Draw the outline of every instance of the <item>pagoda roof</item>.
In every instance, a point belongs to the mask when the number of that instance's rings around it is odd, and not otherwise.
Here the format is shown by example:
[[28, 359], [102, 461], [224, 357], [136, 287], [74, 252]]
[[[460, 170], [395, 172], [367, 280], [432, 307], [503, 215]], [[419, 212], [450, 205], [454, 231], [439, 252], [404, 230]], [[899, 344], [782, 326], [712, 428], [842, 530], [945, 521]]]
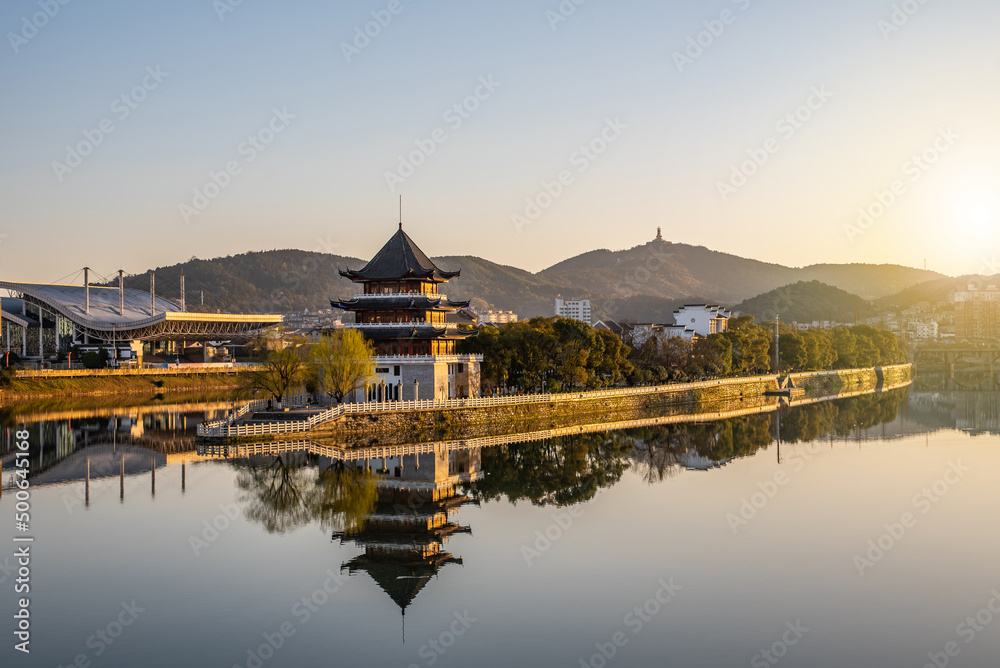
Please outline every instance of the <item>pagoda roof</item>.
[[349, 300], [331, 300], [330, 304], [334, 308], [351, 311], [363, 308], [367, 310], [386, 310], [417, 309], [426, 310], [435, 309], [451, 311], [469, 307], [470, 302], [451, 301], [446, 298], [415, 294], [388, 297], [378, 296], [359, 295]]
[[478, 330], [461, 330], [450, 328], [429, 326], [424, 323], [401, 323], [394, 325], [371, 323], [358, 323], [352, 327], [359, 330], [368, 338], [375, 340], [398, 339], [429, 340], [445, 340], [450, 339], [459, 340], [478, 336]]
[[366, 570], [375, 582], [397, 605], [403, 612], [412, 603], [416, 596], [439, 570], [444, 565], [450, 563], [462, 564], [462, 560], [447, 553], [441, 553], [420, 561], [403, 562], [374, 558], [368, 555], [360, 555], [344, 565], [350, 572], [358, 570]]
[[365, 266], [359, 270], [339, 271], [340, 275], [357, 282], [406, 279], [413, 278], [428, 280], [436, 282], [445, 282], [460, 275], [460, 271], [448, 272], [439, 269], [402, 229], [401, 223], [399, 229]]

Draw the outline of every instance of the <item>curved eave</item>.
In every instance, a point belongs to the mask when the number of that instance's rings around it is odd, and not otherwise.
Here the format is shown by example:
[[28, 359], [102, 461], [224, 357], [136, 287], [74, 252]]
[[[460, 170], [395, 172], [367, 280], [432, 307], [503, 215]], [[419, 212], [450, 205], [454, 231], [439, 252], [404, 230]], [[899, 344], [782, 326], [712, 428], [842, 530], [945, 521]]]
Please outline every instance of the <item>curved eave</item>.
[[450, 272], [434, 269], [424, 272], [419, 272], [411, 269], [400, 275], [377, 275], [365, 273], [363, 269], [358, 271], [352, 270], [338, 270], [339, 275], [355, 282], [371, 282], [412, 280], [414, 279], [437, 283], [444, 283], [460, 276], [461, 270]]
[[459, 302], [417, 297], [409, 300], [402, 298], [398, 300], [370, 299], [330, 300], [331, 307], [348, 311], [366, 310], [381, 311], [387, 311], [407, 309], [424, 310], [431, 310], [441, 312], [451, 312], [469, 307], [470, 301]]

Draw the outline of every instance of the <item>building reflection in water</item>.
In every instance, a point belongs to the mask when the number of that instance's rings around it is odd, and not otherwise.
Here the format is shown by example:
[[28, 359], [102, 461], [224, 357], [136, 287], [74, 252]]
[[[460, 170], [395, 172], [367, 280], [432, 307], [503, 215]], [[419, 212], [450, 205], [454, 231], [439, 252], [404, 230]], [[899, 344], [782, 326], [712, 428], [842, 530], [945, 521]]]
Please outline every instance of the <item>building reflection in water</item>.
[[480, 448], [465, 450], [450, 449], [444, 444], [435, 444], [431, 451], [367, 460], [355, 464], [373, 470], [378, 475], [376, 505], [357, 531], [334, 533], [333, 538], [363, 547], [364, 552], [341, 566], [350, 573], [365, 571], [399, 607], [403, 613], [426, 584], [447, 564], [463, 562], [444, 549], [450, 538], [455, 533], [471, 533], [471, 528], [453, 523], [452, 516], [461, 506], [474, 502], [459, 490], [461, 486], [476, 481], [482, 476]]

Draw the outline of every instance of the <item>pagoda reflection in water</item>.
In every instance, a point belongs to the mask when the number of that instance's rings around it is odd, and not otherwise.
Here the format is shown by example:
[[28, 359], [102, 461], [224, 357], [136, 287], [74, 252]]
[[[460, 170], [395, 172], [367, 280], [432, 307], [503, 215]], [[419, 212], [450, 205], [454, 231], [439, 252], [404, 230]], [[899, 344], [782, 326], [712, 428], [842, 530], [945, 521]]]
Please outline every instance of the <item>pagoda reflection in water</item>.
[[446, 564], [463, 562], [444, 549], [451, 536], [457, 533], [471, 533], [471, 528], [453, 523], [450, 518], [461, 506], [475, 502], [460, 491], [460, 485], [478, 480], [482, 476], [480, 449], [462, 450], [449, 449], [445, 444], [432, 444], [426, 452], [365, 460], [361, 465], [373, 469], [378, 476], [376, 505], [358, 531], [333, 533], [333, 537], [342, 543], [350, 541], [363, 548], [365, 552], [341, 566], [351, 574], [365, 570], [400, 608], [403, 613], [422, 589]]

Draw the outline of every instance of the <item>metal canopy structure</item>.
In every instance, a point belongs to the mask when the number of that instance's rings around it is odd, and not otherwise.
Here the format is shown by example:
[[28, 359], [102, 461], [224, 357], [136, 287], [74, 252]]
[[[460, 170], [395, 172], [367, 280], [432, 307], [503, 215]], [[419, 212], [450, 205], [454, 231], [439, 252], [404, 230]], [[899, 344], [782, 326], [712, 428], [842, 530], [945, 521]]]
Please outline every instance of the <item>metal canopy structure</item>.
[[270, 314], [218, 314], [185, 312], [179, 303], [143, 291], [125, 288], [71, 285], [24, 283], [0, 281], [0, 289], [5, 289], [20, 302], [20, 313], [12, 312], [4, 302], [2, 317], [22, 326], [37, 326], [37, 321], [60, 316], [72, 324], [75, 338], [84, 336], [95, 341], [205, 341], [245, 339], [262, 330], [280, 324], [283, 316]]

